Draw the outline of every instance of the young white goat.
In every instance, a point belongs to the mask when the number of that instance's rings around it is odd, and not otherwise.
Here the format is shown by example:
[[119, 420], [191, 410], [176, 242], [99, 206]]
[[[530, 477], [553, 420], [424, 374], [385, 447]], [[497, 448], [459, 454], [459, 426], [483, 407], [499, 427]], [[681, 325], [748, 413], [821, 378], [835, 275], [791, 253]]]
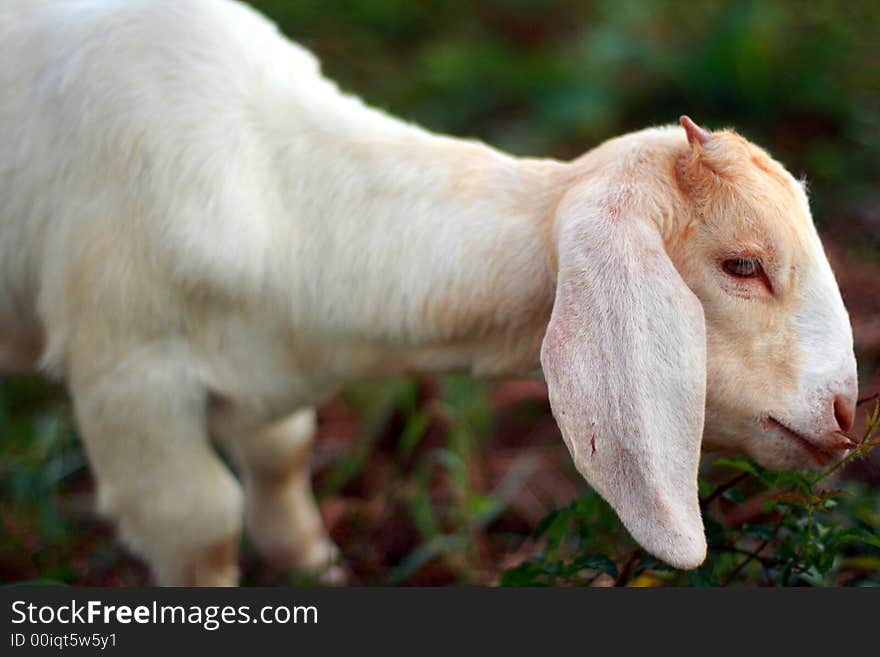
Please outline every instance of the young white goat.
[[[741, 450], [769, 467], [816, 466], [844, 453], [856, 395], [856, 371], [848, 316], [812, 221], [804, 188], [762, 150], [730, 131], [708, 132], [683, 117], [680, 126], [650, 129], [613, 139], [571, 162], [515, 158], [474, 142], [438, 136], [369, 108], [321, 76], [316, 60], [246, 6], [222, 0], [6, 0], [0, 10], [0, 364], [5, 372], [38, 368], [67, 381], [98, 489], [99, 508], [115, 521], [124, 540], [150, 563], [159, 582], [170, 584], [235, 584], [241, 518], [265, 555], [282, 565], [319, 569], [335, 555], [310, 492], [308, 454], [316, 423], [312, 407], [348, 381], [398, 373], [468, 370], [481, 377], [543, 372], [561, 433], [581, 474], [615, 507], [627, 529], [648, 551], [679, 568], [693, 568], [704, 560], [706, 544], [696, 495], [700, 445]], [[223, 466], [208, 436], [230, 451], [240, 468], [241, 483]]]

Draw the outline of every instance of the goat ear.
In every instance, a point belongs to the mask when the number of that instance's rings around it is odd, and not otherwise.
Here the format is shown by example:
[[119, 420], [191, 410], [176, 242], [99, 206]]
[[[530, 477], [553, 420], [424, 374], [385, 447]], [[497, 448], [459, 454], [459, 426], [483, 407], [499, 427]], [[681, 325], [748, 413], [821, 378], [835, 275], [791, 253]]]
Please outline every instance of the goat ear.
[[693, 146], [697, 144], [705, 145], [711, 140], [711, 134], [709, 131], [695, 123], [690, 117], [683, 115], [680, 118], [680, 124], [685, 130], [689, 144]]
[[558, 279], [555, 303], [541, 349], [541, 363], [548, 386], [552, 410], [575, 464], [587, 481], [611, 504], [632, 536], [648, 551], [677, 568], [694, 568], [705, 560], [706, 544], [698, 501], [697, 476], [704, 417], [706, 369], [705, 325], [701, 304], [680, 277], [666, 253], [658, 230], [652, 223], [611, 208], [596, 208], [558, 216]]

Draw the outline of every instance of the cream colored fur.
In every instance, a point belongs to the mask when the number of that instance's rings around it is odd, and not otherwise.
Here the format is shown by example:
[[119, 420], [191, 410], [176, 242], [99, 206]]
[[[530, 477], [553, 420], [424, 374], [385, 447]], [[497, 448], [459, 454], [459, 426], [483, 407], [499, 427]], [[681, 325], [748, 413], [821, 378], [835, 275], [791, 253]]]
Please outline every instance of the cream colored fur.
[[[369, 108], [321, 76], [316, 59], [243, 4], [222, 0], [7, 0], [0, 9], [0, 364], [7, 373], [38, 368], [67, 381], [96, 481], [100, 508], [116, 521], [123, 540], [150, 563], [160, 583], [234, 585], [241, 518], [264, 553], [282, 566], [322, 568], [336, 557], [309, 490], [308, 451], [314, 432], [314, 405], [348, 382], [391, 374], [467, 370], [484, 377], [544, 372], [554, 412], [578, 469], [615, 507], [636, 539], [662, 559], [683, 568], [699, 565], [706, 552], [695, 488], [700, 445], [740, 450], [773, 467], [819, 464], [846, 448], [835, 430], [851, 421], [856, 395], [850, 324], [799, 184], [768, 155], [732, 132], [705, 133], [691, 124], [644, 130], [608, 142], [572, 162], [515, 158], [474, 142], [438, 136]], [[725, 258], [760, 257], [768, 280], [736, 280], [722, 270]], [[241, 473], [236, 479], [218, 459], [208, 435], [230, 452]]]

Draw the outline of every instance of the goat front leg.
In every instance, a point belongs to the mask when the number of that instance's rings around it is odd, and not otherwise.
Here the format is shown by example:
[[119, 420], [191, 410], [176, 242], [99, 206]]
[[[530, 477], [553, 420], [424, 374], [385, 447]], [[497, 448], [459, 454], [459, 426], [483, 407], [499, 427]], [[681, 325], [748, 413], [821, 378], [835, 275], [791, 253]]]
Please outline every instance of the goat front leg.
[[230, 452], [240, 469], [245, 486], [246, 510], [246, 528], [257, 549], [276, 567], [313, 573], [325, 584], [341, 584], [345, 577], [344, 570], [336, 563], [339, 553], [325, 528], [311, 488], [309, 457], [316, 430], [315, 410], [307, 407], [279, 421], [247, 431], [235, 429], [236, 421], [224, 422], [221, 418], [211, 424], [214, 431]]
[[99, 510], [113, 520], [123, 541], [149, 564], [158, 583], [165, 585], [237, 585], [238, 576], [237, 556], [242, 522], [243, 493], [237, 480], [213, 451], [204, 424], [204, 393], [177, 358], [159, 358], [142, 353], [117, 362], [109, 372], [80, 371], [70, 378], [77, 420], [97, 484]]

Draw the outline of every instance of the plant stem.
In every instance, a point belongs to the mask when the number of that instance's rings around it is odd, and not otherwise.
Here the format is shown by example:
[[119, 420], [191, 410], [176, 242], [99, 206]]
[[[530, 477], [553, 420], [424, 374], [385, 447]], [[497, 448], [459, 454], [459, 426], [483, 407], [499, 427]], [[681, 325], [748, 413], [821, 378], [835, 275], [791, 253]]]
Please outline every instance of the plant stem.
[[751, 553], [747, 553], [748, 556], [732, 571], [728, 574], [720, 584], [722, 586], [727, 586], [742, 570], [745, 566], [753, 560], [757, 560], [761, 562], [763, 566], [764, 561], [762, 557], [760, 557], [760, 552], [764, 550], [769, 543], [769, 540], [764, 540], [759, 546], [755, 552]]
[[873, 400], [876, 399], [880, 398], [880, 393], [875, 393], [869, 396], [858, 400], [856, 405], [858, 406]]
[[731, 479], [719, 485], [704, 499], [700, 501], [701, 508], [705, 510], [711, 503], [723, 493], [739, 484], [742, 481], [751, 476], [749, 472], [743, 472]]
[[621, 587], [626, 585], [629, 579], [631, 572], [639, 559], [640, 559], [644, 551], [640, 548], [636, 548], [630, 555], [620, 572], [614, 584], [615, 587]]

